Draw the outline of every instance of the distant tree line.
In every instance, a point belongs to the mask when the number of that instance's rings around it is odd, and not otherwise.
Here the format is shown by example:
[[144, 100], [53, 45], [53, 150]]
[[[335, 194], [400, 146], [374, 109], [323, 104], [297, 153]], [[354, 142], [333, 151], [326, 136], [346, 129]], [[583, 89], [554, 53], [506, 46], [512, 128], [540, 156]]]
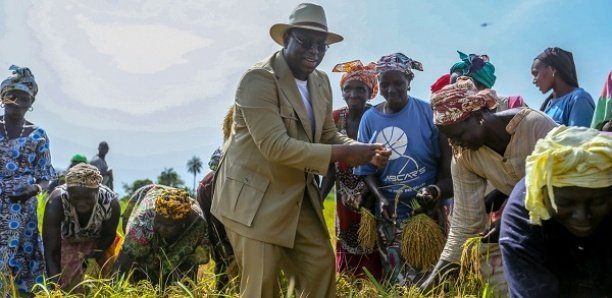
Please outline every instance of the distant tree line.
[[187, 190], [195, 198], [197, 175], [201, 173], [203, 168], [203, 164], [200, 158], [194, 155], [187, 163], [187, 169], [189, 173], [193, 174], [193, 188], [189, 189], [185, 184], [185, 183], [173, 168], [165, 168], [158, 176], [155, 182], [147, 178], [135, 180], [130, 184], [123, 183], [122, 187], [127, 195], [121, 199], [129, 199], [132, 193], [133, 193], [141, 187], [150, 184], [155, 183], [159, 184]]

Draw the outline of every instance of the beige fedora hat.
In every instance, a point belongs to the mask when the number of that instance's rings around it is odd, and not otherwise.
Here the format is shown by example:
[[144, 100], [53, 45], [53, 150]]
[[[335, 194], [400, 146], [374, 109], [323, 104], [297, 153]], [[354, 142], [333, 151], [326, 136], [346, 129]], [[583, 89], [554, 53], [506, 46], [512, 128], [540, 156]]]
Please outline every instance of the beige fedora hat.
[[302, 3], [296, 7], [289, 17], [289, 24], [282, 23], [274, 24], [270, 29], [270, 34], [273, 40], [279, 45], [283, 46], [283, 36], [286, 31], [293, 28], [298, 28], [322, 32], [327, 33], [327, 43], [330, 44], [336, 43], [341, 41], [345, 38], [337, 34], [328, 31], [325, 13], [322, 6], [310, 3]]

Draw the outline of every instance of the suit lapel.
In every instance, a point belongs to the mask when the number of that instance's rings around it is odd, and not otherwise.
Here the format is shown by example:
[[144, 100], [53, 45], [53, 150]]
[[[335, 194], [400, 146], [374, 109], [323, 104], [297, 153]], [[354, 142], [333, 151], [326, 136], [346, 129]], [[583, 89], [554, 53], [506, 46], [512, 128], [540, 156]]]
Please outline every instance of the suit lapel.
[[[313, 142], [314, 138], [313, 138], [311, 126], [307, 111], [305, 107], [294, 77], [287, 64], [281, 51], [277, 52], [274, 64], [274, 68], [276, 76], [280, 83], [280, 88], [284, 96], [293, 107], [310, 141]], [[311, 102], [312, 100], [312, 93], [311, 95]]]

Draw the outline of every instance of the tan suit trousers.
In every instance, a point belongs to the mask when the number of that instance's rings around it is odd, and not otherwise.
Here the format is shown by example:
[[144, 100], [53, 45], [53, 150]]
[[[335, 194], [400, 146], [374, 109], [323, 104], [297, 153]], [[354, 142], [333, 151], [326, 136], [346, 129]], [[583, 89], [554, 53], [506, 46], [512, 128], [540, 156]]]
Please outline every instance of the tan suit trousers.
[[290, 284], [293, 279], [295, 283], [296, 297], [335, 297], [335, 267], [333, 250], [325, 229], [321, 224], [309, 199], [304, 197], [300, 212], [294, 248], [288, 248], [248, 238], [227, 229], [227, 235], [234, 250], [235, 256], [240, 272], [240, 287], [241, 297], [255, 298], [264, 297], [279, 297], [278, 274], [282, 268]]

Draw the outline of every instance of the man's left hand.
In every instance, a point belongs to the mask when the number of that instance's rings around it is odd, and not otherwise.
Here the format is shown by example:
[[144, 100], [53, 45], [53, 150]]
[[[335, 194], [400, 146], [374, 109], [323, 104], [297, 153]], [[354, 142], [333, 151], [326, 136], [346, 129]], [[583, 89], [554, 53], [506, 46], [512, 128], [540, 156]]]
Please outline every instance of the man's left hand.
[[392, 152], [391, 150], [383, 146], [375, 150], [375, 153], [370, 162], [371, 163], [378, 168], [382, 168], [385, 167]]

